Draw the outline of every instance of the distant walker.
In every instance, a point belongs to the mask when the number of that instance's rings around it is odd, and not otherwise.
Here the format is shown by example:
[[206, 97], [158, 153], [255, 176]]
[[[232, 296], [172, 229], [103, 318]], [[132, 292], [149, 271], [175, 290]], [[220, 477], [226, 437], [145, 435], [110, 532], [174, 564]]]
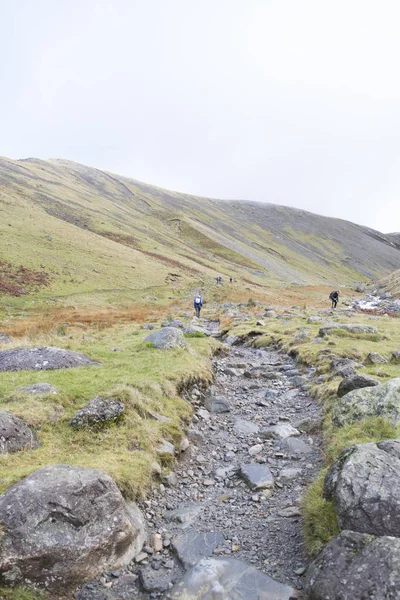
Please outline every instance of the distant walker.
[[196, 295], [194, 299], [194, 305], [196, 316], [197, 317], [199, 318], [202, 305], [203, 305], [202, 299], [200, 295]]
[[332, 304], [332, 308], [336, 308], [337, 304], [339, 300], [339, 291], [332, 291], [329, 296], [330, 301], [331, 299]]

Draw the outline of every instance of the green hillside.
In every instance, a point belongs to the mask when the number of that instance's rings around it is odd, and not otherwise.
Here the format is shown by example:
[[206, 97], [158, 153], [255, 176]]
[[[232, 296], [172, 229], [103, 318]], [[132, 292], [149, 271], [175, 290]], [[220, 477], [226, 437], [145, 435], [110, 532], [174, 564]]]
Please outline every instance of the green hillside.
[[45, 161], [36, 159], [18, 160], [0, 159], [0, 294], [19, 297], [34, 291], [38, 298], [59, 301], [66, 297], [96, 300], [100, 304], [128, 298], [174, 298], [185, 290], [206, 285], [218, 275], [231, 276], [251, 287], [277, 286], [292, 284], [314, 284], [342, 285], [387, 274], [399, 266], [400, 251], [386, 235], [342, 220], [323, 217], [296, 209], [271, 204], [215, 200], [167, 191], [133, 180], [64, 160]]

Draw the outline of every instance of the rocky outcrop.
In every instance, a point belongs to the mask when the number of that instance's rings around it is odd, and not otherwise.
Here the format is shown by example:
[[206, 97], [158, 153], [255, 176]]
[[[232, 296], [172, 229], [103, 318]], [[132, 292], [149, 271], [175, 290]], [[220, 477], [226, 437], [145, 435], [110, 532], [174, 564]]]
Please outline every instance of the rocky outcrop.
[[178, 581], [167, 596], [168, 600], [210, 600], [214, 598], [220, 600], [289, 600], [294, 594], [293, 588], [277, 582], [264, 573], [238, 560], [226, 558], [208, 558], [202, 560], [186, 574], [182, 580]]
[[339, 526], [343, 529], [383, 536], [388, 535], [400, 537], [400, 440], [387, 440], [377, 444], [369, 443], [355, 446], [347, 449], [342, 453], [325, 478], [324, 494], [326, 498], [334, 500]]
[[392, 537], [379, 537], [347, 531], [343, 531], [336, 539], [329, 543], [319, 556], [309, 567], [306, 576], [305, 591], [307, 600], [364, 600], [368, 599], [379, 600], [398, 600], [400, 596], [400, 539]]
[[85, 407], [76, 413], [72, 418], [70, 422], [71, 427], [75, 429], [80, 429], [93, 426], [101, 426], [118, 420], [125, 413], [125, 405], [118, 400], [111, 398], [104, 398], [96, 397]]
[[32, 371], [40, 371], [99, 365], [100, 363], [94, 362], [84, 355], [71, 351], [53, 347], [48, 347], [38, 348], [23, 348], [0, 351], [0, 372], [13, 372], [25, 370]]
[[38, 383], [30, 386], [19, 388], [17, 391], [25, 393], [31, 395], [41, 395], [50, 394], [55, 395], [59, 392], [50, 384], [46, 383]]
[[22, 420], [11, 414], [0, 410], [0, 454], [13, 453], [27, 449], [33, 449], [37, 448], [39, 444], [34, 433]]
[[378, 330], [374, 327], [366, 325], [356, 324], [332, 324], [319, 328], [319, 336], [324, 337], [330, 334], [339, 329], [344, 331], [350, 334], [378, 334]]
[[181, 348], [186, 349], [186, 344], [184, 336], [182, 330], [178, 328], [174, 327], [166, 327], [151, 334], [144, 339], [144, 342], [148, 342], [154, 345], [154, 347], [161, 350], [165, 350], [177, 348]]
[[17, 584], [27, 582], [42, 586], [50, 590], [59, 590], [63, 592], [99, 575], [105, 571], [126, 565], [141, 549], [145, 536], [143, 520], [140, 511], [133, 503], [126, 503], [116, 485], [108, 475], [99, 471], [61, 465], [56, 465], [38, 470], [6, 491], [0, 498], [0, 522], [3, 535], [0, 550], [0, 584]]
[[396, 378], [382, 384], [372, 387], [368, 387], [352, 391], [343, 396], [340, 401], [336, 403], [333, 409], [332, 414], [334, 424], [338, 426], [344, 426], [367, 417], [387, 417], [392, 423], [397, 423], [400, 418], [400, 378]]
[[378, 382], [367, 376], [357, 374], [351, 377], [345, 377], [340, 383], [338, 387], [337, 394], [340, 397], [342, 397], [351, 391], [368, 387], [373, 387], [378, 385]]

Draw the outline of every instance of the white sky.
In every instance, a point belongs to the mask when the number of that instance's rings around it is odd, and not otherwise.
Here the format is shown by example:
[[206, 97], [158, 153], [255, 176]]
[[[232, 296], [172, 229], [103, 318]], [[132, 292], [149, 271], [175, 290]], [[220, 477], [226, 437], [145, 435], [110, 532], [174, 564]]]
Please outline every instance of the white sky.
[[0, 0], [0, 155], [11, 157], [67, 158], [172, 189], [218, 198], [245, 199], [280, 203], [347, 219], [385, 231], [400, 231], [400, 2], [395, 0]]

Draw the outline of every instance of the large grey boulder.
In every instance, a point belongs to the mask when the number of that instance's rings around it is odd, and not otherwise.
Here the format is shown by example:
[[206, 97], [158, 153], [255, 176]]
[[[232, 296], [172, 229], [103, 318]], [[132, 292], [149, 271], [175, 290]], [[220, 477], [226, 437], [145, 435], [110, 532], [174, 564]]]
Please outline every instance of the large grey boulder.
[[88, 405], [76, 413], [72, 418], [70, 422], [70, 426], [75, 429], [80, 429], [92, 426], [101, 426], [105, 424], [117, 421], [125, 412], [125, 405], [118, 400], [111, 398], [105, 398], [95, 397]]
[[333, 423], [338, 426], [344, 426], [369, 417], [384, 417], [396, 424], [400, 418], [400, 378], [396, 378], [382, 384], [372, 387], [368, 387], [352, 391], [343, 396], [335, 405], [332, 411]]
[[107, 475], [99, 471], [63, 465], [56, 465], [40, 469], [7, 490], [0, 498], [0, 522], [2, 533], [0, 552], [0, 584], [29, 583], [64, 592], [88, 580], [93, 580], [103, 572], [127, 565], [140, 550], [146, 537], [143, 519], [139, 510], [133, 503], [126, 503], [113, 480]]
[[182, 330], [175, 327], [164, 327], [164, 328], [153, 333], [148, 336], [144, 339], [144, 342], [148, 342], [153, 344], [155, 348], [162, 350], [172, 349], [177, 348], [186, 348], [186, 344], [184, 336]]
[[0, 454], [13, 453], [26, 449], [33, 449], [37, 448], [39, 444], [34, 433], [22, 420], [11, 414], [0, 410]]
[[351, 377], [345, 377], [340, 383], [338, 387], [337, 394], [340, 398], [341, 397], [353, 390], [368, 387], [373, 387], [378, 385], [378, 382], [367, 376], [357, 374]]
[[261, 465], [257, 463], [251, 463], [247, 464], [241, 465], [240, 470], [240, 474], [250, 488], [255, 490], [259, 490], [274, 487], [274, 478], [270, 470], [267, 466]]
[[354, 446], [345, 450], [331, 468], [325, 479], [324, 494], [326, 498], [334, 500], [338, 521], [340, 528], [365, 533], [377, 535], [392, 535], [400, 537], [400, 440], [387, 440], [377, 444], [371, 443]]
[[330, 542], [308, 569], [306, 576], [305, 589], [307, 600], [400, 600], [400, 539], [393, 537], [379, 537], [347, 531], [343, 531], [336, 539]]
[[294, 596], [294, 589], [274, 580], [266, 574], [238, 560], [227, 558], [207, 558], [202, 560], [187, 573], [181, 580], [176, 583], [166, 597], [170, 600], [289, 600]]
[[374, 327], [366, 325], [358, 324], [332, 324], [319, 328], [319, 336], [324, 337], [330, 334], [339, 329], [351, 334], [378, 334], [378, 330]]
[[52, 347], [46, 347], [38, 348], [23, 348], [0, 351], [0, 372], [13, 372], [25, 370], [32, 371], [37, 371], [63, 369], [86, 366], [99, 365], [100, 363], [94, 362], [84, 355], [68, 350]]
[[365, 364], [371, 364], [369, 365], [380, 364], [385, 364], [389, 361], [388, 360], [378, 353], [374, 352], [370, 352], [367, 356], [365, 360]]

